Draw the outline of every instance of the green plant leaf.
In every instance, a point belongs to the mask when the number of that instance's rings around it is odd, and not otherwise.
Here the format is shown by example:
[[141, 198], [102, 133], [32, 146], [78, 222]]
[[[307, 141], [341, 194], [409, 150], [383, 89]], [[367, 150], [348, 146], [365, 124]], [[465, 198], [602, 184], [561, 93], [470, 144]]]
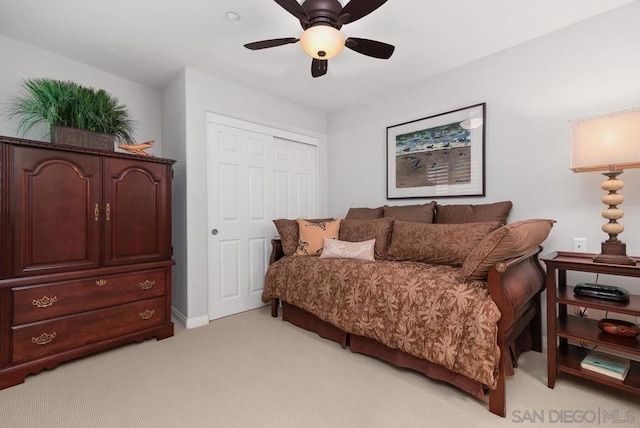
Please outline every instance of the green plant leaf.
[[130, 117], [126, 107], [114, 97], [105, 91], [79, 85], [75, 82], [41, 78], [23, 80], [21, 84], [21, 94], [10, 100], [10, 106], [8, 110], [8, 116], [13, 119], [18, 119], [18, 132], [24, 136], [30, 129], [39, 124], [47, 124], [50, 130], [59, 125], [115, 135], [116, 141], [125, 144], [136, 144], [133, 137], [134, 129], [134, 122]]

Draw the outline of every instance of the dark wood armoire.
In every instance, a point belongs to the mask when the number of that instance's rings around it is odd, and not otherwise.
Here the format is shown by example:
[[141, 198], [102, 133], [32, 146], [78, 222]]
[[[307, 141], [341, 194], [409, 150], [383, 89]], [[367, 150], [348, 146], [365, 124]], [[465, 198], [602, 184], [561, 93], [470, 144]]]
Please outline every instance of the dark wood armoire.
[[22, 383], [27, 375], [40, 372], [43, 368], [53, 368], [62, 362], [127, 343], [153, 338], [162, 339], [173, 335], [171, 316], [171, 268], [173, 264], [171, 240], [171, 212], [172, 160], [83, 148], [0, 136], [0, 389]]

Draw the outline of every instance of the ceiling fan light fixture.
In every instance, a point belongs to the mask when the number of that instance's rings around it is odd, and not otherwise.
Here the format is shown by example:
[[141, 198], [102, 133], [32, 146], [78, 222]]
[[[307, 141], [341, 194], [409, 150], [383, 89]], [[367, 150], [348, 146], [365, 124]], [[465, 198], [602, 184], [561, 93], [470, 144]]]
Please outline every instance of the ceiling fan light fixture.
[[345, 46], [345, 36], [337, 29], [327, 25], [315, 25], [305, 30], [300, 37], [300, 42], [303, 49], [307, 54], [313, 58], [323, 60], [329, 59], [339, 54]]

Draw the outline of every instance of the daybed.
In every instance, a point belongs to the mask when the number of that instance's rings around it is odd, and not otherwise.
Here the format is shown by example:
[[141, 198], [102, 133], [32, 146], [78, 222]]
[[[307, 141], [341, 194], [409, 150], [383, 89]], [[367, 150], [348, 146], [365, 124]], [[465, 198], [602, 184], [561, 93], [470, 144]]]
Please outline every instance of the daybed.
[[[274, 220], [281, 238], [272, 241], [273, 250], [262, 297], [263, 301], [272, 303], [272, 315], [277, 318], [279, 302], [282, 301], [283, 319], [351, 348], [352, 352], [367, 354], [399, 366], [416, 370], [430, 377], [448, 382], [477, 397], [484, 397], [488, 392], [490, 412], [505, 417], [505, 376], [512, 374], [520, 352], [531, 349], [542, 352], [540, 297], [544, 282], [544, 273], [537, 257], [554, 221], [538, 219], [505, 224], [512, 206], [511, 202], [480, 205], [438, 205], [434, 202], [429, 204], [378, 208], [351, 208], [344, 220], [323, 219], [311, 220]], [[320, 247], [316, 241], [322, 236]]]

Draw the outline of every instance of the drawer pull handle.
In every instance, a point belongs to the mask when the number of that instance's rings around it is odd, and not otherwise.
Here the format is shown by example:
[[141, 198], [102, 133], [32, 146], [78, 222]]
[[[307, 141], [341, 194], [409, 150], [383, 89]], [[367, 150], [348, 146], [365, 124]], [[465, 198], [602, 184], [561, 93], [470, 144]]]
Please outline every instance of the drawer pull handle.
[[36, 344], [37, 345], [44, 345], [49, 343], [53, 341], [53, 340], [56, 336], [56, 332], [51, 332], [53, 333], [43, 333], [38, 337], [32, 337], [32, 343]]
[[107, 280], [104, 279], [100, 279], [96, 281], [96, 285], [101, 286], [103, 286], [107, 284]]
[[111, 215], [111, 208], [110, 203], [107, 203], [106, 206], [106, 221], [110, 221]]
[[143, 320], [147, 320], [149, 319], [155, 314], [155, 310], [148, 310], [148, 309], [143, 312], [139, 313], [139, 317]]
[[139, 287], [144, 290], [146, 290], [150, 289], [155, 285], [155, 281], [153, 280], [147, 280], [139, 284]]
[[96, 203], [94, 209], [94, 217], [95, 221], [99, 221], [99, 207], [98, 203]]
[[46, 296], [42, 296], [44, 297], [40, 299], [34, 299], [31, 304], [39, 308], [45, 308], [51, 306], [56, 302], [57, 302], [57, 296], [54, 296], [50, 298]]

